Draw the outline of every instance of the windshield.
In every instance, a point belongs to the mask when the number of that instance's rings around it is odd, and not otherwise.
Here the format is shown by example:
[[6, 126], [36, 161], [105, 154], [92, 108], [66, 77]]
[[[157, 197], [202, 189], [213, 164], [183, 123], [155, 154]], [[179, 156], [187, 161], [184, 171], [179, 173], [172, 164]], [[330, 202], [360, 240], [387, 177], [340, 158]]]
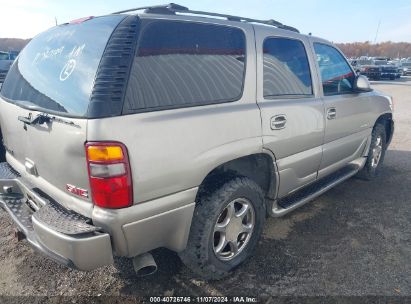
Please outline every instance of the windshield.
[[9, 71], [1, 91], [1, 95], [11, 102], [15, 102], [23, 106], [34, 106], [46, 112], [59, 112], [67, 116], [78, 116], [82, 117], [86, 115], [96, 73], [107, 42], [115, 28], [125, 17], [120, 15], [107, 16], [95, 18], [79, 23], [56, 26], [34, 38], [24, 49]]

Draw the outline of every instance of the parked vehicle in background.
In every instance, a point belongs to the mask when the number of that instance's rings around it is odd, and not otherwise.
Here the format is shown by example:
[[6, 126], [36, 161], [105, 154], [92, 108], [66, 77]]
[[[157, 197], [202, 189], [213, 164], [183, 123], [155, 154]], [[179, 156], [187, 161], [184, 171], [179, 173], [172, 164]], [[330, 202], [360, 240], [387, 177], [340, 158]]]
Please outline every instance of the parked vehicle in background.
[[8, 74], [0, 93], [0, 120], [7, 159], [0, 167], [0, 202], [31, 244], [54, 260], [76, 269], [89, 270], [113, 263], [113, 255], [132, 258], [137, 274], [149, 274], [157, 267], [149, 251], [163, 246], [178, 252], [183, 262], [196, 273], [207, 279], [221, 279], [254, 254], [267, 216], [283, 216], [356, 174], [367, 180], [373, 179], [381, 169], [385, 153], [393, 134], [392, 99], [371, 89], [367, 79], [355, 73], [339, 49], [324, 39], [300, 34], [296, 29], [272, 20], [264, 21], [240, 17], [193, 11], [178, 5], [159, 6], [128, 10], [101, 17], [92, 17], [55, 27], [33, 38], [20, 55]]
[[399, 71], [397, 67], [394, 65], [390, 65], [387, 60], [374, 60], [375, 65], [380, 67], [381, 70], [380, 79], [388, 79], [393, 80], [397, 78], [398, 78]]
[[407, 75], [411, 75], [411, 61], [407, 62], [403, 62], [401, 65], [402, 71], [402, 75], [405, 76]]
[[16, 59], [19, 54], [19, 52], [17, 51], [9, 51], [9, 59], [14, 61]]
[[3, 83], [8, 71], [9, 70], [17, 55], [18, 54], [6, 52], [0, 52], [0, 84]]
[[393, 80], [400, 77], [401, 73], [398, 67], [388, 62], [388, 58], [370, 58], [366, 59], [361, 59], [353, 60], [355, 67], [356, 71], [370, 79], [374, 80], [387, 79]]
[[395, 66], [396, 70], [396, 78], [400, 78], [403, 74], [402, 65], [400, 60], [392, 60], [388, 62], [388, 66], [389, 65]]
[[375, 64], [373, 60], [367, 60], [367, 64], [364, 64], [360, 65], [358, 71], [359, 69], [360, 74], [366, 76], [368, 79], [373, 80], [380, 80], [382, 77], [382, 67]]
[[361, 67], [359, 63], [358, 64], [359, 59], [358, 59], [352, 58], [354, 59], [350, 59], [348, 60], [351, 65], [355, 71], [357, 73], [355, 74], [359, 74], [361, 73], [360, 71], [360, 67]]

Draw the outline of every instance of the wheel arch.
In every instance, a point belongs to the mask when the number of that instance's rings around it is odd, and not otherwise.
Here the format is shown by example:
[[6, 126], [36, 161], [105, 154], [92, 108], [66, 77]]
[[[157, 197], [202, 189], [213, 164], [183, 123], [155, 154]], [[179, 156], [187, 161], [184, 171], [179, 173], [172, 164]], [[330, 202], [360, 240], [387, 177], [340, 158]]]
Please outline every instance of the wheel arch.
[[273, 200], [276, 196], [279, 182], [277, 169], [274, 155], [268, 151], [264, 151], [260, 153], [252, 154], [231, 160], [219, 165], [208, 173], [200, 184], [196, 199], [197, 202], [202, 195], [219, 187], [228, 180], [229, 180], [238, 176], [243, 176], [252, 180], [261, 187], [266, 197]]
[[380, 124], [384, 125], [386, 133], [386, 138], [387, 144], [388, 146], [391, 141], [393, 136], [394, 126], [393, 117], [392, 113], [384, 113], [378, 117], [374, 125]]

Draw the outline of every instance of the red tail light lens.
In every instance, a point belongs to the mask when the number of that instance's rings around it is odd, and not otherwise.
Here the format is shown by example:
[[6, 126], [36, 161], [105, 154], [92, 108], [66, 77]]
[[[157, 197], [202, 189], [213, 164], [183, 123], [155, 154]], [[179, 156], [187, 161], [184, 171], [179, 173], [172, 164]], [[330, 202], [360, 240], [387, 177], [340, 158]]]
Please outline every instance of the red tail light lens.
[[132, 205], [133, 193], [131, 173], [128, 154], [126, 148], [123, 144], [115, 142], [91, 142], [86, 144], [86, 152], [90, 184], [93, 202], [98, 206], [104, 208], [115, 209], [128, 207]]

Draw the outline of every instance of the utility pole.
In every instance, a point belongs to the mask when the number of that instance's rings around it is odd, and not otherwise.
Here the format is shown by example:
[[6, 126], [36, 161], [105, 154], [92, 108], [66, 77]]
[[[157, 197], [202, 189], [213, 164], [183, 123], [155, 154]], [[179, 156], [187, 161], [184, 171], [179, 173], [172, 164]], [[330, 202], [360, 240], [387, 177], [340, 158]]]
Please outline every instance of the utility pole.
[[57, 17], [55, 17], [55, 24], [57, 27], [58, 24]]
[[374, 44], [376, 44], [377, 39], [381, 23], [381, 19], [380, 19], [377, 27], [376, 36], [375, 34]]

